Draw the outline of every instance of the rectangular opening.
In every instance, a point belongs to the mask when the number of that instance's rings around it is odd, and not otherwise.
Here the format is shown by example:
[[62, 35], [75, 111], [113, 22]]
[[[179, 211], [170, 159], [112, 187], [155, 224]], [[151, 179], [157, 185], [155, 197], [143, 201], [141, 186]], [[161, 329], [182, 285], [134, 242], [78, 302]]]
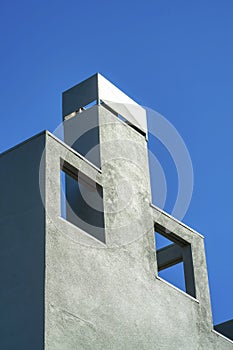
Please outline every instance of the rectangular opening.
[[163, 227], [155, 223], [155, 239], [157, 260], [158, 270], [158, 275], [164, 279], [178, 288], [184, 291], [188, 294], [195, 298], [196, 296], [193, 265], [192, 258], [191, 244], [190, 244]]
[[60, 205], [61, 211], [61, 217], [72, 223], [97, 239], [105, 243], [104, 219], [103, 202], [103, 190], [101, 186], [84, 174], [65, 161], [61, 160], [60, 189], [60, 197], [61, 201]]
[[143, 135], [145, 138], [146, 134], [135, 125], [130, 122], [125, 118], [121, 115], [119, 114], [117, 114], [118, 119], [119, 119], [123, 122], [128, 125], [136, 131]]
[[101, 104], [112, 113], [120, 120], [124, 123], [131, 127], [132, 128], [136, 131], [143, 135], [145, 138], [146, 134], [145, 132], [144, 132], [139, 128], [135, 125], [130, 122], [123, 116], [115, 111], [103, 101], [101, 101]]
[[88, 109], [94, 106], [95, 105], [97, 105], [97, 100], [95, 100], [86, 105], [82, 107], [84, 110]]

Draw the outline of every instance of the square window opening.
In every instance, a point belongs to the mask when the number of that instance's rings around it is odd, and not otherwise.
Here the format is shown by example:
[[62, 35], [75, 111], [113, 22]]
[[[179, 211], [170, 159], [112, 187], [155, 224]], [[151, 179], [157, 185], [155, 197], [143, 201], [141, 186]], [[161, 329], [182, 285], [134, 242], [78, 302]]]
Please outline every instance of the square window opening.
[[194, 276], [193, 263], [192, 258], [191, 245], [173, 233], [157, 224], [155, 224], [155, 239], [157, 260], [158, 270], [158, 276], [190, 295], [196, 299], [196, 294]]
[[75, 225], [102, 242], [105, 243], [104, 219], [103, 202], [103, 188], [97, 183], [80, 171], [65, 161], [61, 159], [60, 182], [60, 207], [61, 217]]

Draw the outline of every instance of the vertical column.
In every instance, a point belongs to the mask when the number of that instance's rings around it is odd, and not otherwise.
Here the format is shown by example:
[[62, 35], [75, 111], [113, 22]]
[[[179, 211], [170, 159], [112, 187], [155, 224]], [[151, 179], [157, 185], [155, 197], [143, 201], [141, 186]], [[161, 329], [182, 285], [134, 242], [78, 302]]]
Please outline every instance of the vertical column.
[[[129, 244], [144, 237], [153, 237], [153, 222], [150, 210], [150, 204], [151, 198], [147, 146], [147, 142], [144, 136], [133, 128], [119, 119], [116, 114], [112, 112], [103, 106], [99, 106], [100, 140], [100, 150], [101, 164], [103, 175], [104, 201], [106, 240], [108, 246], [119, 246]], [[150, 241], [152, 253], [154, 250], [154, 243]]]

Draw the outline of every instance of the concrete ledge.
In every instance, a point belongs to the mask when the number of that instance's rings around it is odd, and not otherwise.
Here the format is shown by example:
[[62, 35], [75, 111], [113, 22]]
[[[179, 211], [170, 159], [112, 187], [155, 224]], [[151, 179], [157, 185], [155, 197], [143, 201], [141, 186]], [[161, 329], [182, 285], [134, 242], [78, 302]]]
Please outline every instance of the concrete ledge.
[[177, 219], [173, 217], [169, 214], [156, 206], [155, 205], [151, 203], [150, 206], [151, 206], [153, 210], [154, 209], [158, 211], [163, 215], [167, 217], [172, 220], [172, 221], [177, 223], [178, 225], [182, 226], [190, 231], [196, 235], [197, 235], [203, 239], [204, 239], [204, 236], [187, 225]]
[[170, 287], [171, 287], [183, 295], [187, 297], [193, 301], [199, 304], [199, 300], [193, 297], [182, 290], [174, 285], [165, 280], [159, 276], [156, 276], [156, 279], [164, 283]]

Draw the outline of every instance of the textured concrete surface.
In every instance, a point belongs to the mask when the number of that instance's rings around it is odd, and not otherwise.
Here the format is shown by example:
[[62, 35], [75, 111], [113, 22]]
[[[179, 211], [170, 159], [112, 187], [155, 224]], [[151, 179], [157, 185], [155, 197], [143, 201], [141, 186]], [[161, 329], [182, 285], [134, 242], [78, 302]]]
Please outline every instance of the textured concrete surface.
[[[170, 349], [233, 349], [233, 343], [213, 331], [203, 238], [195, 232], [150, 205], [150, 192], [146, 142], [143, 136], [117, 119], [114, 115], [103, 107], [99, 107], [101, 172], [93, 168], [83, 160], [72, 154], [61, 144], [48, 135], [47, 140], [47, 183], [46, 192], [47, 196], [46, 239], [46, 295], [45, 299], [46, 313], [45, 342], [47, 350], [90, 349]], [[105, 223], [106, 231], [106, 245], [100, 242], [77, 227], [61, 219], [59, 212], [59, 157], [63, 158], [90, 176], [103, 186], [104, 192]], [[154, 221], [165, 225], [192, 245], [197, 295], [197, 300], [177, 289], [157, 277], [157, 269], [153, 229]]]
[[[47, 132], [1, 156], [1, 191], [6, 199], [1, 200], [1, 242], [0, 251], [3, 287], [1, 291], [1, 349], [90, 350], [126, 350], [143, 349], [174, 350], [181, 349], [206, 350], [233, 349], [233, 342], [213, 330], [203, 237], [157, 208], [151, 206], [149, 174], [146, 141], [142, 135], [118, 119], [108, 110], [101, 106], [97, 108], [100, 127], [100, 169], [93, 165], [76, 152]], [[61, 217], [60, 196], [60, 160], [64, 160], [103, 187], [104, 197], [106, 245]], [[196, 288], [196, 299], [181, 291], [158, 277], [154, 237], [154, 223], [158, 223], [191, 244]], [[38, 171], [41, 155], [43, 160], [40, 176], [45, 209], [44, 211], [38, 189]], [[44, 143], [47, 148], [42, 157]]]

